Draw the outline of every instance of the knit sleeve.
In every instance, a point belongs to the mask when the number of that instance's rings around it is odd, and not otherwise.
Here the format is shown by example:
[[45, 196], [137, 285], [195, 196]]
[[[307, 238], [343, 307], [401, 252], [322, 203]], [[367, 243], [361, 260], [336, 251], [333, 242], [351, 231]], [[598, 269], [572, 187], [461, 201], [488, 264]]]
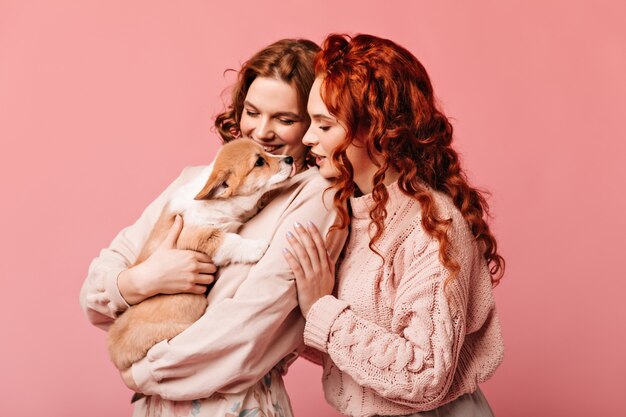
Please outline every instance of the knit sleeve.
[[[451, 385], [464, 335], [464, 319], [460, 312], [464, 309], [454, 301], [449, 300], [444, 291], [444, 283], [449, 274], [439, 260], [439, 246], [437, 240], [429, 239], [423, 244], [415, 245], [415, 250], [406, 249], [402, 259], [394, 259], [394, 273], [397, 284], [395, 295], [391, 301], [393, 313], [390, 331], [356, 314], [346, 303], [331, 296], [320, 299], [310, 310], [305, 329], [305, 342], [327, 353], [338, 368], [352, 377], [359, 385], [373, 390], [390, 401], [410, 406], [417, 411], [430, 409], [441, 401]], [[326, 329], [326, 334], [321, 338], [320, 329]]]
[[117, 279], [119, 274], [130, 267], [136, 260], [154, 225], [173, 190], [181, 185], [189, 168], [185, 168], [181, 173], [143, 212], [136, 222], [119, 232], [107, 248], [102, 249], [100, 253], [90, 264], [86, 278], [81, 289], [79, 300], [81, 306], [89, 321], [96, 326], [106, 330], [110, 327], [114, 320], [118, 316], [129, 307], [119, 291], [117, 284]]

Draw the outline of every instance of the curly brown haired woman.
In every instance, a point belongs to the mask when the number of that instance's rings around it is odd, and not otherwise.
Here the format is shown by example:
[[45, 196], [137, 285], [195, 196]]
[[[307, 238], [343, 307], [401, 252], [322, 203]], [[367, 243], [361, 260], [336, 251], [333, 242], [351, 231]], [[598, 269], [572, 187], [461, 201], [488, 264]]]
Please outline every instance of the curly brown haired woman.
[[[241, 236], [269, 241], [267, 252], [256, 264], [232, 264], [216, 270], [207, 255], [199, 252], [177, 249], [175, 244], [182, 227], [180, 219], [174, 224], [166, 240], [144, 262], [133, 265], [163, 207], [172, 195], [201, 177], [205, 182], [212, 166], [189, 166], [144, 212], [135, 224], [125, 229], [92, 262], [81, 293], [81, 303], [89, 321], [106, 330], [128, 307], [156, 294], [188, 292], [204, 294], [209, 284], [208, 307], [202, 317], [176, 337], [158, 342], [146, 355], [121, 374], [126, 386], [145, 396], [135, 402], [134, 416], [192, 417], [256, 415], [290, 417], [292, 412], [282, 377], [301, 346], [304, 321], [299, 311], [293, 274], [282, 258], [281, 250], [287, 243], [285, 235], [294, 222], [314, 216], [324, 230], [329, 230], [338, 217], [330, 201], [326, 206], [321, 198], [329, 183], [317, 174], [317, 168], [308, 169], [306, 158], [308, 150], [301, 140], [310, 123], [306, 110], [307, 94], [314, 79], [313, 60], [319, 47], [309, 40], [286, 39], [268, 45], [243, 64], [233, 91], [231, 104], [216, 120], [217, 131], [224, 141], [248, 138], [262, 145], [267, 152], [291, 155], [298, 172], [268, 198], [267, 205], [238, 231]], [[346, 233], [332, 233], [336, 238], [332, 256], [337, 257], [345, 240]]]

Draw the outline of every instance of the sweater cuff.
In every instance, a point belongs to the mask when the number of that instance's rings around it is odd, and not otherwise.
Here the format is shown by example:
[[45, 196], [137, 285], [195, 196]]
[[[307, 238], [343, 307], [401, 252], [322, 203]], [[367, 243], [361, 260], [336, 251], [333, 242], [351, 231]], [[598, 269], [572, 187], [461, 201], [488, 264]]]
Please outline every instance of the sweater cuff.
[[322, 352], [327, 353], [327, 347], [330, 331], [333, 324], [336, 319], [343, 311], [349, 307], [348, 303], [333, 296], [328, 295], [321, 298], [316, 302], [312, 306], [307, 314], [304, 332], [304, 341], [306, 345], [314, 348]]
[[122, 267], [117, 268], [112, 268], [108, 273], [104, 283], [105, 288], [105, 292], [109, 295], [110, 309], [116, 314], [117, 314], [126, 310], [130, 307], [126, 301], [121, 294], [117, 283], [120, 273], [128, 268]]
[[167, 348], [168, 340], [163, 340], [152, 347], [148, 352], [147, 356], [136, 362], [132, 366], [132, 373], [135, 383], [141, 392], [146, 395], [161, 395], [159, 383], [160, 379], [151, 368], [154, 366], [155, 360], [162, 356], [162, 351]]

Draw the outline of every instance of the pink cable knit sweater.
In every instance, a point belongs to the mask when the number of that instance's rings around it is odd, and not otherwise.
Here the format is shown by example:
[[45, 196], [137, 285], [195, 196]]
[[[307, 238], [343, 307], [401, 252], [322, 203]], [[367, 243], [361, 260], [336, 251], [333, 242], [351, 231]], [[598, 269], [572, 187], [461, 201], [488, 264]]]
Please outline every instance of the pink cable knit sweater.
[[338, 271], [337, 296], [325, 296], [313, 305], [307, 317], [304, 336], [305, 343], [323, 354], [308, 348], [305, 356], [324, 365], [323, 382], [327, 401], [342, 413], [352, 416], [399, 415], [434, 409], [478, 388], [478, 384], [491, 377], [503, 358], [503, 346], [488, 268], [478, 244], [464, 219], [449, 197], [437, 191], [433, 193], [440, 218], [452, 218], [453, 223], [448, 233], [452, 246], [452, 254], [461, 267], [456, 279], [444, 289], [444, 282], [450, 274], [439, 261], [437, 240], [427, 235], [421, 227], [419, 203], [401, 192], [398, 183], [388, 186], [389, 198], [383, 236], [376, 244], [386, 262], [369, 249], [369, 211], [373, 204], [372, 194], [351, 199], [353, 214], [350, 235], [343, 261]]

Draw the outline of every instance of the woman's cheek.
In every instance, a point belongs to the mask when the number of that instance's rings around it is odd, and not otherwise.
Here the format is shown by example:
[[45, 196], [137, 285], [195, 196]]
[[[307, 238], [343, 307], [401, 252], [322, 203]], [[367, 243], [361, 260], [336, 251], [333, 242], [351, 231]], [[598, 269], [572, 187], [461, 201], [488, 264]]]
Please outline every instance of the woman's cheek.
[[246, 115], [242, 115], [239, 125], [239, 129], [242, 137], [249, 137], [250, 131], [251, 131], [249, 119]]
[[294, 145], [299, 145], [301, 142], [303, 137], [306, 130], [301, 127], [303, 126], [297, 125], [292, 125], [290, 126], [285, 126], [283, 137], [283, 139], [287, 144]]

